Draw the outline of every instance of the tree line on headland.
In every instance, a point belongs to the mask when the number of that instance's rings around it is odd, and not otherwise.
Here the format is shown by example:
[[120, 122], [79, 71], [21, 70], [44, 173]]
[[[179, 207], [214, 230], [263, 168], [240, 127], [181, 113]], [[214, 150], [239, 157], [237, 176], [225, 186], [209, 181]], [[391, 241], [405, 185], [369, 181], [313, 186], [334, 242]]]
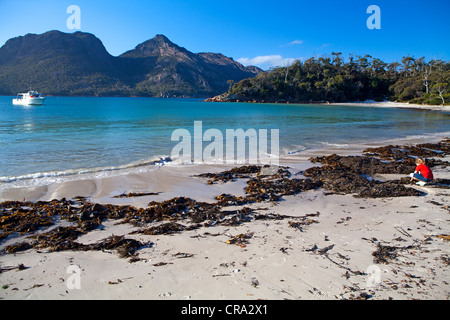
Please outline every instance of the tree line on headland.
[[235, 83], [230, 80], [228, 92], [207, 100], [210, 101], [276, 102], [306, 103], [315, 102], [345, 102], [370, 100], [381, 101], [393, 101], [432, 105], [450, 105], [450, 62], [436, 59], [427, 62], [424, 57], [417, 59], [411, 56], [406, 56], [399, 62], [387, 63], [370, 55], [360, 56], [350, 56], [345, 62], [341, 53], [333, 53], [329, 56], [308, 59], [304, 61], [296, 61], [290, 65], [276, 68], [263, 72], [252, 78], [245, 79]]

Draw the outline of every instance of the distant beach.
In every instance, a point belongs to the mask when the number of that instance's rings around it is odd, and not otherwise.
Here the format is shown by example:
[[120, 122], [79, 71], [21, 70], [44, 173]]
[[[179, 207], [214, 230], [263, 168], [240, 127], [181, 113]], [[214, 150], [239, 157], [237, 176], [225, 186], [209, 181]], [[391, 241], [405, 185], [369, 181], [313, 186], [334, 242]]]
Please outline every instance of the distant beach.
[[388, 101], [377, 102], [372, 100], [357, 102], [335, 103], [329, 103], [335, 105], [345, 105], [360, 106], [375, 107], [398, 108], [402, 108], [421, 109], [426, 110], [443, 111], [447, 112], [450, 111], [450, 106], [444, 105], [446, 106], [436, 105], [430, 105], [414, 104], [398, 102]]

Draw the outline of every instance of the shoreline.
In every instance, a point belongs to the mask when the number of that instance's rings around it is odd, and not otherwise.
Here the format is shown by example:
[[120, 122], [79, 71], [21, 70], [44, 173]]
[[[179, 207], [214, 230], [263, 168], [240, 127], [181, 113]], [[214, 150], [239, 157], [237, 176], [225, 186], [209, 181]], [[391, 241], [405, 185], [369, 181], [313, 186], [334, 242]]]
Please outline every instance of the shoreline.
[[381, 101], [379, 102], [371, 100], [363, 101], [339, 102], [315, 101], [292, 102], [288, 101], [276, 101], [254, 100], [242, 100], [238, 99], [228, 100], [225, 96], [225, 100], [223, 95], [219, 95], [214, 97], [205, 99], [204, 102], [216, 102], [239, 103], [251, 103], [274, 104], [287, 104], [316, 105], [329, 105], [352, 106], [377, 107], [394, 108], [399, 108], [416, 109], [437, 111], [450, 112], [450, 105], [437, 105], [415, 104], [411, 104], [407, 102], [385, 101]]
[[[191, 170], [198, 171], [200, 167], [205, 169], [217, 167], [222, 168], [229, 169], [234, 166], [244, 165], [246, 164], [219, 164], [215, 165], [197, 164], [188, 164], [180, 165], [176, 164], [167, 156], [160, 156], [147, 160], [137, 161], [118, 167], [92, 168], [87, 168], [75, 170], [39, 173], [24, 175], [22, 179], [16, 179], [6, 182], [0, 182], [6, 187], [0, 188], [0, 201], [13, 200], [23, 200], [23, 190], [46, 190], [58, 185], [65, 184], [75, 184], [78, 182], [82, 184], [87, 184], [87, 181], [100, 181], [106, 179], [112, 179], [129, 176], [138, 175], [150, 176], [164, 167], [163, 171], [170, 170], [169, 168], [176, 170]], [[450, 137], [450, 132], [427, 134], [388, 139], [382, 139], [371, 141], [364, 143], [352, 143], [334, 144], [324, 143], [311, 148], [296, 150], [293, 147], [291, 151], [285, 150], [280, 159], [280, 165], [300, 162], [305, 161], [314, 156], [325, 155], [336, 153], [343, 155], [352, 155], [361, 154], [364, 149], [374, 147], [393, 144], [398, 145], [421, 143], [433, 143]], [[9, 196], [17, 190], [19, 195], [16, 198]], [[37, 181], [32, 185], [27, 184], [31, 181]], [[32, 191], [33, 195], [38, 191]], [[37, 200], [34, 196], [32, 199]]]
[[[256, 220], [234, 226], [217, 225], [169, 235], [149, 235], [131, 234], [139, 228], [128, 223], [119, 223], [114, 220], [104, 220], [101, 227], [81, 236], [77, 241], [86, 245], [93, 244], [112, 235], [138, 240], [148, 245], [139, 251], [139, 261], [133, 262], [118, 257], [114, 250], [50, 252], [44, 249], [38, 253], [33, 249], [11, 254], [0, 253], [0, 268], [14, 267], [22, 264], [26, 269], [0, 272], [1, 299], [140, 299], [171, 300], [230, 299], [235, 300], [280, 299], [449, 299], [448, 241], [440, 235], [449, 235], [448, 208], [444, 205], [450, 197], [450, 189], [412, 186], [427, 193], [423, 196], [376, 198], [356, 198], [349, 194], [342, 195], [321, 189], [304, 191], [295, 195], [285, 195], [281, 201], [244, 204], [259, 214], [285, 216], [282, 220]], [[181, 196], [213, 204], [215, 196], [226, 193], [241, 196], [245, 196], [246, 179], [208, 185], [206, 179], [194, 177], [201, 173], [228, 170], [239, 165], [199, 166], [184, 167], [162, 166], [153, 171], [86, 180], [70, 181], [29, 189], [14, 190], [15, 198], [38, 201], [86, 196], [90, 202], [105, 205], [130, 205], [145, 209], [150, 201], [164, 201]], [[334, 153], [349, 155], [361, 154], [362, 148], [350, 147], [313, 150], [285, 158], [280, 165], [289, 165], [294, 178], [301, 178], [304, 171], [315, 165], [308, 160], [310, 156], [329, 155]], [[68, 266], [78, 266], [81, 270], [81, 289], [68, 289], [69, 280]], [[382, 247], [396, 248], [391, 262], [374, 263], [374, 254]], [[227, 242], [238, 235], [248, 235], [248, 242], [241, 246]], [[113, 198], [127, 192], [148, 192], [153, 194], [141, 197]], [[0, 250], [25, 237], [17, 235], [0, 242]], [[450, 173], [445, 169], [435, 169], [435, 176], [450, 179]], [[405, 176], [396, 174], [380, 174], [377, 178], [390, 180]], [[294, 228], [290, 222], [314, 221], [303, 226], [301, 230]], [[370, 278], [370, 270], [375, 270], [380, 278]], [[241, 209], [242, 205], [232, 206], [225, 209]], [[426, 142], [437, 142], [437, 137], [430, 138]], [[302, 220], [309, 215], [311, 220]]]
[[[241, 101], [213, 100], [214, 98], [222, 96], [208, 97], [204, 96], [172, 97], [148, 96], [69, 96], [55, 95], [57, 96], [47, 95], [47, 97], [58, 98], [139, 98], [162, 99], [186, 99], [197, 100], [207, 102], [226, 102], [249, 103], [285, 104], [294, 104], [317, 105], [337, 105], [360, 106], [376, 107], [420, 109], [425, 110], [441, 111], [450, 112], [450, 105], [443, 105], [411, 104], [407, 102], [387, 101], [375, 101], [371, 100], [363, 101], [336, 102], [314, 101], [309, 102], [309, 101], [298, 102], [280, 101], [270, 102], [253, 100]], [[0, 95], [0, 97], [6, 97], [15, 98], [15, 95]]]

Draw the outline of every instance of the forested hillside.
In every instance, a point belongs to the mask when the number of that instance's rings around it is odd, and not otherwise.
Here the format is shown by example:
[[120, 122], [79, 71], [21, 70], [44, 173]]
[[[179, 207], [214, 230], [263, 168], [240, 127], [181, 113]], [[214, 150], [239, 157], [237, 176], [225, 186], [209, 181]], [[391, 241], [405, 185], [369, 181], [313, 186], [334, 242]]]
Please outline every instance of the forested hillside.
[[442, 60], [433, 60], [427, 61], [423, 58], [417, 59], [410, 56], [405, 57], [399, 62], [387, 63], [368, 55], [355, 57], [351, 55], [345, 62], [341, 53], [332, 53], [332, 55], [318, 58], [311, 58], [305, 61], [297, 61], [291, 65], [277, 68], [261, 73], [254, 78], [241, 80], [230, 87], [229, 92], [211, 100], [218, 101], [238, 101], [283, 102], [343, 102], [371, 100], [381, 101], [385, 100], [423, 104], [439, 105], [450, 103], [449, 85], [450, 81], [450, 63]]

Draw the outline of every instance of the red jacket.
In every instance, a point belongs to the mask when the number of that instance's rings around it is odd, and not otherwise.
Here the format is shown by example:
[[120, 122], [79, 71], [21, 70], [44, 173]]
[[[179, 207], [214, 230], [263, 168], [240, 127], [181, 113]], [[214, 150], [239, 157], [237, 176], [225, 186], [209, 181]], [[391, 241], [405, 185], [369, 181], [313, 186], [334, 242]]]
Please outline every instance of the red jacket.
[[427, 166], [423, 164], [419, 164], [416, 168], [415, 170], [416, 172], [420, 172], [424, 178], [432, 180], [434, 178], [431, 169]]

